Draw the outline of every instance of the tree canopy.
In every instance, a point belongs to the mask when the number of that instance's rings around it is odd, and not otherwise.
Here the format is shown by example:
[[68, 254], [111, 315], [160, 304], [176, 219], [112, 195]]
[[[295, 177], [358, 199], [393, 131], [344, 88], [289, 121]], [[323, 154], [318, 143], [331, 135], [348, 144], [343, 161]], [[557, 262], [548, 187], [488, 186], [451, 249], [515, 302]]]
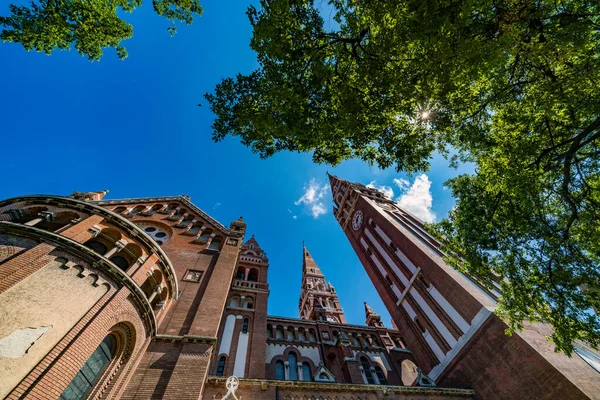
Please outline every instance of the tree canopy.
[[592, 310], [600, 306], [600, 177], [599, 173], [600, 103], [600, 2], [589, 0], [402, 0], [329, 0], [329, 9], [321, 13], [314, 0], [261, 0], [261, 8], [249, 7], [248, 15], [254, 31], [250, 46], [257, 52], [259, 68], [250, 74], [223, 79], [206, 98], [216, 116], [212, 129], [215, 142], [234, 135], [264, 158], [282, 150], [313, 152], [314, 161], [332, 164], [356, 157], [383, 168], [392, 167], [410, 173], [427, 170], [432, 153], [437, 150], [455, 162], [473, 162], [477, 172], [447, 181], [457, 203], [447, 218], [431, 227], [443, 241], [449, 264], [472, 275], [491, 288], [495, 279], [503, 289], [497, 312], [505, 319], [511, 332], [522, 327], [523, 321], [546, 321], [554, 326], [553, 340], [557, 350], [571, 352], [573, 341], [584, 340], [596, 347], [600, 342], [600, 321]]
[[[33, 50], [50, 54], [55, 50], [70, 49], [72, 45], [80, 54], [88, 57], [91, 61], [100, 60], [105, 47], [115, 47], [119, 59], [127, 58], [127, 52], [121, 41], [133, 37], [133, 27], [118, 16], [119, 10], [130, 12], [142, 4], [142, 0], [40, 0], [31, 2], [29, 6], [11, 4], [9, 17], [0, 17], [0, 24], [3, 28], [0, 34], [1, 41], [21, 43], [27, 51]], [[202, 10], [198, 0], [153, 0], [153, 6], [156, 13], [173, 22], [178, 21], [190, 25], [193, 21], [194, 15], [201, 16]], [[174, 25], [167, 29], [172, 36], [177, 31]]]

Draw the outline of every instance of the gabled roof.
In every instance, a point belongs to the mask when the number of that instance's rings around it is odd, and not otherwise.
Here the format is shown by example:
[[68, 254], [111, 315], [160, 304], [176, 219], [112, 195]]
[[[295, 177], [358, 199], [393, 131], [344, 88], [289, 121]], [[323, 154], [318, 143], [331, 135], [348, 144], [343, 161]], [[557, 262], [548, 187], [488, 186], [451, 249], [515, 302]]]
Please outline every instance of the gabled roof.
[[180, 202], [223, 233], [229, 236], [236, 237], [240, 237], [244, 235], [240, 232], [236, 232], [228, 228], [213, 218], [191, 202], [189, 196], [183, 195], [177, 196], [156, 197], [146, 198], [130, 198], [110, 200], [92, 201], [90, 202], [99, 205], [112, 205], [134, 203], [146, 203], [169, 202]]

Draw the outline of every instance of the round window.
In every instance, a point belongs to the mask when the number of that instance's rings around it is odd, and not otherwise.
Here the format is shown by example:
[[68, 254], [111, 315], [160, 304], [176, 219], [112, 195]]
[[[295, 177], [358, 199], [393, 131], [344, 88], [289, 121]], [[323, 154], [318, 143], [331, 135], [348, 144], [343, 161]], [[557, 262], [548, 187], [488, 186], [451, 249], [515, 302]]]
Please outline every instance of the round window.
[[145, 233], [149, 236], [159, 245], [161, 245], [168, 241], [170, 237], [170, 232], [168, 232], [168, 228], [159, 225], [152, 222], [141, 222], [137, 224], [137, 225], [144, 230]]

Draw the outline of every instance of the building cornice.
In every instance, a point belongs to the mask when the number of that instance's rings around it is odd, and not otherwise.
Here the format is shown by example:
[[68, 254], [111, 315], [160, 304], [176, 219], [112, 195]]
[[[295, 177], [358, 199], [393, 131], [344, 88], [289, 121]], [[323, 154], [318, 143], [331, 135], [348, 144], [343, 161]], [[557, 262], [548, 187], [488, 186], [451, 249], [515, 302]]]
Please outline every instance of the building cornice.
[[[442, 395], [457, 396], [468, 398], [472, 398], [476, 392], [470, 389], [462, 389], [435, 387], [401, 386], [337, 383], [330, 382], [326, 383], [298, 381], [270, 380], [239, 378], [239, 387], [249, 387], [260, 386], [263, 390], [267, 390], [269, 386], [273, 386], [293, 390], [349, 392], [381, 392], [385, 394], [394, 394], [400, 397], [407, 395], [428, 396], [438, 396]], [[221, 377], [209, 376], [206, 381], [209, 386], [225, 388], [227, 378]]]
[[400, 332], [396, 330], [390, 329], [383, 327], [373, 327], [366, 325], [345, 324], [341, 323], [337, 323], [326, 321], [318, 321], [296, 318], [285, 317], [268, 315], [266, 320], [275, 321], [290, 322], [294, 323], [314, 325], [326, 325], [340, 329], [348, 328], [349, 329], [358, 329], [374, 331], [383, 331], [388, 332], [395, 333], [399, 334]]
[[157, 334], [154, 338], [155, 341], [160, 342], [164, 342], [175, 343], [179, 342], [190, 343], [215, 344], [218, 338], [214, 337], [210, 337], [194, 335], [175, 335], [161, 334]]
[[213, 218], [190, 201], [187, 196], [179, 195], [181, 196], [149, 197], [151, 198], [130, 198], [110, 200], [93, 201], [93, 203], [100, 205], [114, 205], [132, 203], [168, 202], [173, 201], [181, 202], [191, 209], [204, 219], [228, 236], [235, 237], [242, 237], [243, 235], [239, 232], [235, 232], [225, 226]]
[[58, 244], [62, 246], [68, 251], [88, 262], [94, 268], [96, 268], [110, 276], [116, 281], [129, 289], [136, 301], [143, 311], [140, 313], [142, 316], [150, 337], [153, 337], [157, 331], [157, 322], [151, 305], [141, 288], [123, 271], [112, 262], [85, 246], [69, 238], [31, 226], [5, 221], [0, 221], [0, 232], [3, 232], [18, 236], [26, 237]]
[[167, 280], [171, 286], [172, 297], [176, 299], [178, 296], [178, 282], [174, 267], [166, 254], [158, 244], [140, 228], [136, 225], [123, 217], [107, 209], [94, 204], [98, 202], [82, 201], [67, 197], [48, 195], [28, 195], [0, 201], [0, 208], [9, 204], [18, 202], [51, 204], [56, 206], [76, 209], [94, 214], [101, 215], [106, 220], [119, 226], [134, 237], [138, 239], [158, 255], [159, 259], [165, 267], [165, 273]]

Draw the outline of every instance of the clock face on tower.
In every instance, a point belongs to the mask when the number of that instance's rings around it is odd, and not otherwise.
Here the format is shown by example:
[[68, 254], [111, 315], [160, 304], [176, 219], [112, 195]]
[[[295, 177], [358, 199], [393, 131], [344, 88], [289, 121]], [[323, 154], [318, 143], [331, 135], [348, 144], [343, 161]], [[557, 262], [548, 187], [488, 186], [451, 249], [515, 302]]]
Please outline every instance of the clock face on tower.
[[355, 231], [358, 231], [360, 228], [362, 224], [363, 220], [363, 216], [362, 211], [358, 210], [360, 211], [356, 211], [352, 220], [352, 226]]

